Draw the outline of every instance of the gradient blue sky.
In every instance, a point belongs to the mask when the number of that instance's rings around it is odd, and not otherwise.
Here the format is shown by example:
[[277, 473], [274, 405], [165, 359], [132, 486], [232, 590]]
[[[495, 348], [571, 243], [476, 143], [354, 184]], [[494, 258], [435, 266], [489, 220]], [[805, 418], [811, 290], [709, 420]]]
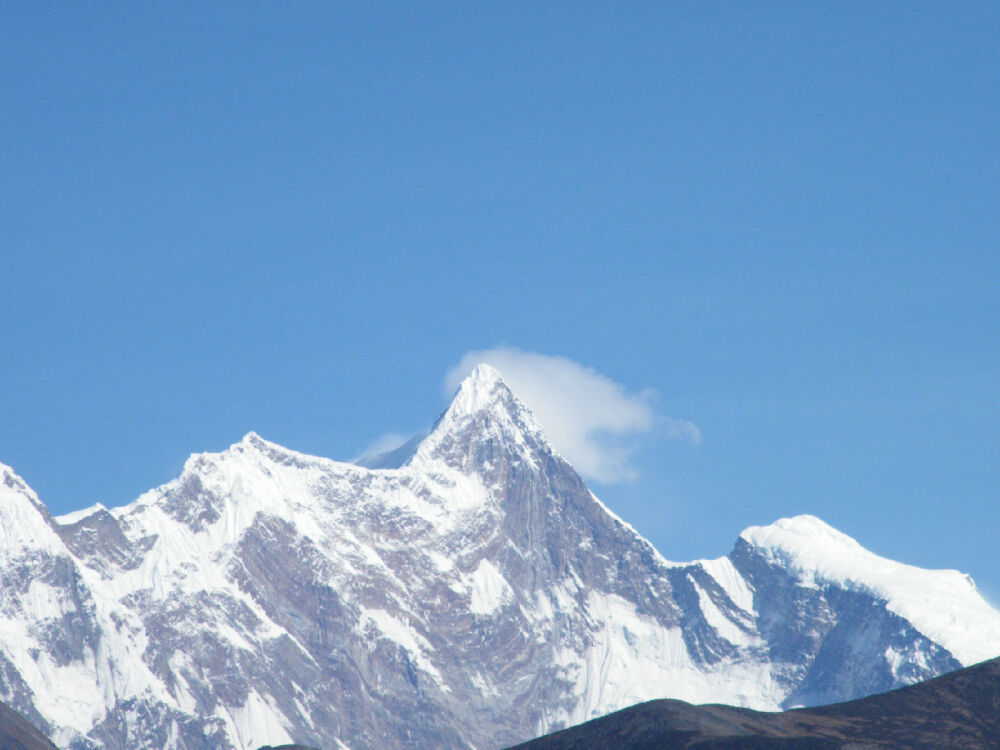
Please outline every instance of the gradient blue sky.
[[[427, 426], [446, 402], [441, 383], [467, 352], [504, 345], [579, 362], [645, 399], [660, 421], [628, 438], [637, 479], [592, 487], [672, 560], [722, 555], [744, 526], [803, 512], [817, 514], [879, 553], [924, 566], [961, 568], [1000, 601], [1000, 176], [1000, 11], [995, 3], [399, 3], [103, 3], [96, 6], [9, 2], [0, 7], [0, 459], [22, 474], [57, 514], [93, 503], [121, 504], [176, 474], [189, 452], [222, 449], [249, 430], [301, 451], [349, 459], [385, 432], [411, 433]], [[697, 424], [702, 443], [668, 439], [667, 416]]]

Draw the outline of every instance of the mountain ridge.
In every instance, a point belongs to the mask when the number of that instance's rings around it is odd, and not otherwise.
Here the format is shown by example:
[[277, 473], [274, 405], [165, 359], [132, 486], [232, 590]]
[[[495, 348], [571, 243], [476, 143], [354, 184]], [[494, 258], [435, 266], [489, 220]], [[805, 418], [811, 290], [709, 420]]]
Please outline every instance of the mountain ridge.
[[[20, 477], [5, 479], [0, 498], [33, 535], [0, 542], [6, 588], [0, 592], [0, 616], [21, 629], [0, 637], [0, 695], [71, 750], [159, 747], [205, 749], [299, 743], [318, 746], [484, 748], [515, 742], [646, 699], [665, 696], [770, 708], [856, 697], [956, 669], [963, 663], [855, 578], [808, 575], [807, 558], [785, 559], [753, 535], [781, 529], [780, 523], [743, 532], [729, 556], [688, 563], [672, 563], [601, 503], [547, 440], [541, 427], [494, 369], [481, 365], [465, 380], [430, 432], [398, 468], [372, 469], [288, 450], [251, 432], [222, 452], [191, 454], [179, 476], [121, 507], [52, 518]], [[944, 609], [967, 612], [982, 597], [965, 587]], [[1000, 634], [1000, 614], [986, 607], [986, 630]], [[52, 696], [56, 685], [76, 684], [72, 696]], [[830, 529], [798, 516], [790, 526]]]

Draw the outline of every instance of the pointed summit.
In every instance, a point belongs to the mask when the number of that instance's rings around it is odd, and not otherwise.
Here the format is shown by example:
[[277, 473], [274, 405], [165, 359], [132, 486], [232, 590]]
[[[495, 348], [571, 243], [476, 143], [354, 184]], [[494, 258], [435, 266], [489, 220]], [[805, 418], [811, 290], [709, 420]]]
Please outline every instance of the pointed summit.
[[42, 504], [37, 495], [19, 475], [10, 467], [0, 463], [0, 562], [5, 564], [34, 549], [44, 548], [48, 551], [60, 551], [62, 546], [52, 527], [53, 523], [48, 509]]
[[447, 411], [455, 416], [471, 414], [489, 406], [499, 398], [513, 398], [513, 394], [499, 372], [489, 365], [482, 363], [476, 366], [470, 374], [462, 382], [457, 390]]
[[263, 438], [256, 432], [252, 430], [244, 435], [240, 441], [230, 446], [227, 452], [246, 453], [264, 455], [270, 455], [276, 452], [291, 452], [286, 448]]
[[480, 453], [473, 447], [494, 441], [500, 445], [528, 454], [540, 450], [554, 452], [531, 411], [519, 400], [495, 368], [481, 363], [461, 382], [449, 406], [436, 421], [429, 434], [415, 451], [414, 456], [446, 458], [468, 468], [467, 459], [473, 453]]
[[353, 463], [371, 469], [396, 469], [407, 465], [417, 458], [445, 458], [453, 464], [469, 469], [468, 457], [476, 445], [494, 440], [515, 447], [523, 452], [543, 449], [554, 453], [534, 415], [514, 394], [498, 370], [484, 363], [479, 363], [457, 388], [448, 407], [441, 413], [428, 432], [416, 435], [398, 447], [387, 452], [362, 456]]
[[478, 415], [489, 414], [493, 422], [499, 421], [515, 428], [517, 432], [527, 432], [541, 436], [542, 430], [533, 414], [513, 392], [498, 370], [489, 365], [481, 363], [462, 381], [454, 395], [449, 406], [431, 430], [432, 435], [443, 427], [456, 425]]

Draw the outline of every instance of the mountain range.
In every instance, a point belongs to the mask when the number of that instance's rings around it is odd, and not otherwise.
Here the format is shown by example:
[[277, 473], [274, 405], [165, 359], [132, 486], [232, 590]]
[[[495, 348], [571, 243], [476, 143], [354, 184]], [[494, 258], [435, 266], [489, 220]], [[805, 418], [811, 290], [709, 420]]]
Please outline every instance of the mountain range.
[[600, 502], [547, 440], [541, 426], [495, 370], [482, 364], [465, 380], [430, 432], [394, 453], [352, 464], [297, 453], [250, 433], [223, 452], [191, 455], [178, 477], [119, 508], [94, 507], [55, 518], [14, 470], [0, 465], [0, 697], [63, 747], [75, 750], [159, 748], [209, 750], [295, 743], [325, 748], [495, 748], [507, 746], [650, 699], [667, 698], [774, 710], [844, 701], [912, 684], [1000, 654], [1000, 615], [981, 598], [970, 578], [956, 571], [928, 571], [880, 558], [815, 517], [801, 516], [742, 531], [728, 556], [685, 563], [670, 562]]

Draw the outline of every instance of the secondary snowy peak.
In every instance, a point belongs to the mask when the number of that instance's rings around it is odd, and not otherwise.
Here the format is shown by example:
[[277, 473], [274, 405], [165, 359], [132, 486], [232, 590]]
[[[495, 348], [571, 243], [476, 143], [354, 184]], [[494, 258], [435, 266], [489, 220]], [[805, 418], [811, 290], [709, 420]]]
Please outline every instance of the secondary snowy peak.
[[269, 467], [276, 465], [296, 469], [317, 465], [342, 468], [352, 466], [326, 458], [310, 455], [296, 451], [265, 439], [255, 432], [251, 431], [223, 451], [192, 453], [186, 461], [181, 474], [174, 482], [181, 481], [192, 474], [204, 477], [217, 477], [224, 480], [224, 486], [230, 488], [232, 483], [263, 472], [265, 476], [269, 476]]
[[740, 539], [754, 548], [768, 561], [781, 567], [807, 585], [833, 585], [847, 590], [864, 591], [885, 602], [889, 610], [908, 620], [925, 636], [945, 647], [962, 663], [970, 664], [1000, 655], [1000, 615], [979, 594], [971, 577], [956, 570], [928, 570], [890, 560], [872, 553], [852, 538], [813, 516], [802, 515], [781, 519], [768, 526], [747, 528], [740, 535]]
[[[240, 456], [248, 457], [252, 460], [280, 461], [295, 457], [319, 460], [318, 458], [309, 457], [263, 438], [253, 430], [244, 435], [240, 441], [231, 445], [222, 455], [227, 457]], [[194, 454], [192, 458], [199, 456], [209, 456], [214, 454]]]
[[27, 484], [12, 468], [0, 462], [0, 500], [5, 504], [26, 502], [40, 512], [44, 512], [44, 507], [33, 490]]
[[60, 550], [61, 545], [52, 527], [51, 518], [48, 511], [25, 481], [6, 465], [0, 464], [0, 562], [7, 562], [40, 547], [50, 550]]
[[60, 526], [69, 526], [77, 523], [94, 515], [109, 510], [101, 503], [99, 502], [85, 508], [56, 516], [54, 519]]
[[740, 538], [753, 545], [762, 549], [773, 550], [775, 554], [797, 559], [807, 559], [824, 555], [833, 556], [854, 555], [865, 551], [858, 542], [813, 515], [800, 515], [789, 518], [783, 518], [767, 526], [752, 526], [741, 532]]

